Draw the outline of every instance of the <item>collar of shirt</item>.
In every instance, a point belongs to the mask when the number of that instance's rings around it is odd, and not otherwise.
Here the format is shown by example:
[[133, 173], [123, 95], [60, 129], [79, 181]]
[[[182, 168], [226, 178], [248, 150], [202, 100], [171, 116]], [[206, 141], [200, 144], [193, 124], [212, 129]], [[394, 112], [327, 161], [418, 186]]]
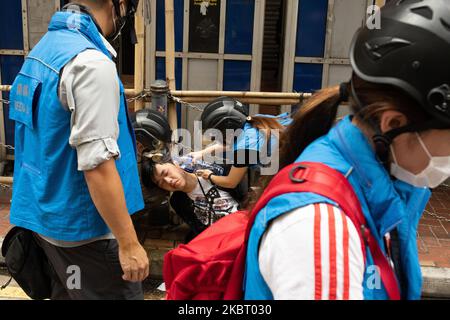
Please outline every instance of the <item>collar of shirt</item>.
[[107, 49], [111, 54], [115, 59], [117, 57], [117, 53], [115, 49], [113, 47], [106, 39], [103, 35], [100, 34], [101, 39], [103, 43]]

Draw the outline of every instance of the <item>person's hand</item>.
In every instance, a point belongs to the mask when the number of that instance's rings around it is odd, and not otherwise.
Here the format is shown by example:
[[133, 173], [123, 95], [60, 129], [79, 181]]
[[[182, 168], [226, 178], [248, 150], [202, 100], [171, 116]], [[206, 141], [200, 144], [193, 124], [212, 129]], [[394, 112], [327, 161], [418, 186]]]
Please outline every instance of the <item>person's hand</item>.
[[210, 175], [214, 173], [210, 170], [198, 170], [196, 173], [196, 174], [204, 179], [209, 179]]
[[148, 277], [149, 273], [149, 260], [146, 252], [142, 246], [137, 242], [135, 243], [129, 244], [122, 246], [119, 243], [119, 258], [122, 269], [124, 273], [122, 277], [124, 281], [136, 282], [140, 282], [144, 280]]
[[194, 163], [198, 161], [202, 160], [203, 156], [203, 151], [195, 151], [197, 152], [192, 152], [187, 155], [187, 156], [192, 158]]

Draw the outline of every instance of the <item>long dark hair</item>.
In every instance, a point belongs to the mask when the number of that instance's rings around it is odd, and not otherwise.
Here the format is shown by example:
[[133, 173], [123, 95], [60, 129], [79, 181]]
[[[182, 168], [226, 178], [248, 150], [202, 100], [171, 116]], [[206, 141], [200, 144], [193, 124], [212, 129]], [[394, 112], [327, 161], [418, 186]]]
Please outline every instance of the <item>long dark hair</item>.
[[[337, 113], [341, 95], [339, 86], [328, 88], [319, 91], [308, 100], [293, 117], [293, 122], [282, 134], [280, 140], [280, 170], [295, 161], [306, 148], [307, 146], [320, 137], [328, 133], [336, 121]], [[343, 89], [349, 93], [349, 104], [357, 121], [367, 128], [379, 132], [380, 118], [383, 112], [390, 110], [394, 110], [400, 112], [406, 116], [409, 122], [415, 122], [422, 121], [430, 117], [421, 109], [417, 102], [398, 89], [392, 86], [376, 84], [367, 82], [361, 79], [354, 74], [352, 77], [353, 86], [360, 102], [365, 108], [360, 108], [355, 98], [351, 93], [350, 83]]]
[[271, 136], [272, 130], [279, 130], [281, 131], [285, 129], [285, 127], [279, 123], [277, 119], [268, 117], [260, 116], [252, 116], [248, 121], [252, 126], [253, 127], [263, 131], [265, 133], [266, 141], [268, 141]]

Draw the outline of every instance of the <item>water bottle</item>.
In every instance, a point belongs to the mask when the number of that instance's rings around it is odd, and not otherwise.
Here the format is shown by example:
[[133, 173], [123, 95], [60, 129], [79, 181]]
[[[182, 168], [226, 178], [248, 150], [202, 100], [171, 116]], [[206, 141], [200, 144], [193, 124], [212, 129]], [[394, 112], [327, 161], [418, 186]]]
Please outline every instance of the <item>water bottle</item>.
[[173, 159], [174, 163], [184, 170], [185, 171], [190, 173], [194, 173], [196, 170], [195, 166], [193, 162], [193, 158], [188, 156], [174, 156]]
[[174, 164], [176, 164], [185, 171], [190, 173], [194, 173], [198, 170], [209, 170], [215, 175], [222, 176], [224, 173], [224, 168], [221, 166], [217, 164], [212, 163], [208, 163], [201, 160], [197, 160], [194, 164], [194, 161], [192, 157], [188, 156], [177, 156], [173, 157]]
[[209, 163], [199, 160], [197, 161], [196, 161], [194, 165], [195, 171], [200, 170], [210, 170], [214, 175], [218, 176], [222, 176], [224, 173], [224, 168], [221, 166], [217, 164], [213, 163]]

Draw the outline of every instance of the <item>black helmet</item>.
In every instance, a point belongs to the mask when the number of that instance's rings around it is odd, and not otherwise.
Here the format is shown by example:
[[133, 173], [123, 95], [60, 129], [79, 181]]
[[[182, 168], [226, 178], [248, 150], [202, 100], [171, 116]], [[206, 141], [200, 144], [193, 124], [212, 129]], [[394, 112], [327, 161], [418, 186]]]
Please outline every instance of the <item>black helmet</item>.
[[201, 116], [202, 126], [204, 130], [211, 129], [217, 129], [224, 133], [228, 129], [232, 129], [234, 130], [243, 128], [248, 116], [248, 107], [244, 106], [242, 103], [232, 98], [226, 97], [220, 97], [209, 103], [205, 108]]
[[171, 141], [172, 132], [170, 127], [168, 121], [165, 116], [158, 112], [154, 110], [145, 109], [138, 111], [135, 115], [135, 119], [133, 125], [135, 131], [136, 137], [146, 148], [150, 148], [157, 142], [170, 143]]
[[[450, 0], [395, 0], [384, 6], [381, 10], [381, 28], [371, 30], [366, 27], [359, 30], [355, 36], [351, 45], [350, 58], [353, 70], [358, 77], [368, 82], [389, 85], [399, 88], [415, 100], [434, 120], [422, 126], [422, 129], [441, 128], [450, 128]], [[415, 131], [412, 127], [401, 131]]]
[[144, 109], [135, 113], [133, 121], [133, 125], [136, 137], [138, 151], [138, 162], [140, 166], [140, 174], [143, 187], [144, 186], [153, 193], [154, 189], [158, 189], [152, 181], [153, 171], [155, 163], [158, 163], [161, 159], [165, 161], [170, 155], [168, 145], [171, 141], [172, 132], [167, 119], [164, 115], [157, 111], [148, 109]]

